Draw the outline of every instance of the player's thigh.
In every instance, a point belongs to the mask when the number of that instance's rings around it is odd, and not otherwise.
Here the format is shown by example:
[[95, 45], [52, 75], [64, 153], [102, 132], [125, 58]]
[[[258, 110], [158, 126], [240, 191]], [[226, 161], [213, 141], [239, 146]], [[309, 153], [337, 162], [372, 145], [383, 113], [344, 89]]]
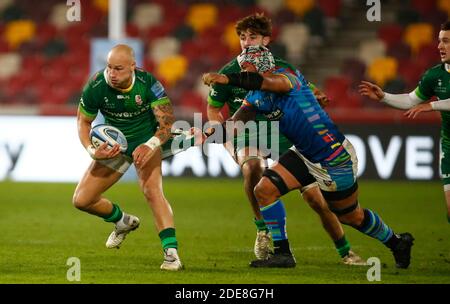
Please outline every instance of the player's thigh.
[[[123, 161], [112, 161], [108, 163], [117, 165], [107, 165], [105, 161], [92, 161], [76, 188], [74, 196], [74, 202], [86, 202], [95, 200], [121, 178], [126, 170], [124, 172], [123, 169], [124, 165], [120, 166], [119, 163], [123, 163]], [[124, 166], [128, 169], [129, 164]]]
[[[262, 153], [257, 147], [253, 146], [245, 146], [243, 147], [234, 147], [233, 152], [235, 160], [239, 165], [241, 167], [247, 162], [254, 159], [259, 160], [265, 164], [265, 162], [264, 157]], [[231, 147], [227, 147], [227, 151], [231, 151]]]
[[245, 179], [246, 177], [258, 175], [260, 178], [262, 173], [267, 166], [266, 161], [259, 150], [255, 147], [245, 147], [236, 152], [236, 156], [237, 162], [241, 168], [243, 174]]
[[162, 153], [160, 149], [158, 149], [143, 167], [136, 168], [139, 184], [146, 197], [150, 198], [153, 196], [162, 194], [162, 172], [161, 167], [162, 157]]
[[441, 142], [441, 146], [442, 154], [440, 160], [440, 166], [444, 191], [446, 192], [450, 191], [450, 140], [443, 138]]
[[271, 165], [269, 169], [265, 170], [263, 176], [268, 178], [277, 188], [280, 195], [283, 195], [288, 192], [295, 189], [300, 189], [301, 192], [305, 191], [309, 188], [317, 185], [315, 178], [309, 173], [308, 169], [303, 160], [298, 157], [293, 151], [289, 150], [280, 157], [278, 161]]

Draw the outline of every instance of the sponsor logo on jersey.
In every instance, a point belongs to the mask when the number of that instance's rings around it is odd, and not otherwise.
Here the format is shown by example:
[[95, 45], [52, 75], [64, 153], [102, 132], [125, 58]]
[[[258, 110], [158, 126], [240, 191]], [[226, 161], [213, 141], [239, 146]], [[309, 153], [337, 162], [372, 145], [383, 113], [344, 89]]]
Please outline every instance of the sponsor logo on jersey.
[[118, 96], [117, 94], [117, 99], [120, 99], [118, 100], [123, 99], [129, 99], [131, 98], [127, 95], [123, 95], [119, 94]]
[[136, 103], [138, 106], [142, 105], [143, 101], [140, 95], [135, 95], [135, 99]]
[[162, 85], [159, 81], [157, 81], [152, 85], [151, 90], [155, 96], [159, 99], [165, 96], [166, 96], [164, 89]]
[[97, 87], [101, 82], [102, 84], [102, 79], [100, 78], [101, 79], [97, 79], [98, 73], [97, 73], [94, 78], [93, 81], [94, 81], [92, 85], [92, 89], [93, 88]]
[[284, 114], [280, 109], [276, 109], [276, 110], [270, 113], [266, 114], [263, 115], [269, 120], [280, 120], [281, 118]]
[[104, 103], [103, 108], [106, 109], [113, 109], [115, 108], [115, 104], [114, 102], [110, 102], [108, 98], [106, 97], [104, 97]]
[[439, 78], [437, 81], [437, 86], [435, 88], [435, 92], [438, 93], [446, 93], [447, 91], [447, 87], [445, 86], [443, 86], [443, 82], [442, 79]]
[[241, 103], [245, 100], [241, 98], [235, 98], [233, 101], [233, 102], [239, 104], [243, 104]]
[[232, 90], [232, 95], [237, 96], [245, 96], [248, 92], [247, 90], [237, 87], [233, 87]]
[[151, 109], [151, 105], [150, 104], [146, 104], [148, 105], [145, 105], [138, 110], [133, 112], [116, 112], [108, 111], [107, 109], [103, 109], [106, 114], [116, 118], [132, 118], [140, 115], [144, 112], [148, 111]]

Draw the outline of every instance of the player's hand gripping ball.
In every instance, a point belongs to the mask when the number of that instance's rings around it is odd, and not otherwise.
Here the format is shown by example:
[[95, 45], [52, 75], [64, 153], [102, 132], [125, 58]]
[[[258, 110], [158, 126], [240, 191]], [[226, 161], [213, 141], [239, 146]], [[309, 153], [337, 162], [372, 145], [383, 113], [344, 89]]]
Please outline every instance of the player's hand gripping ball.
[[109, 147], [113, 147], [116, 143], [120, 145], [120, 149], [122, 153], [126, 151], [128, 147], [127, 139], [121, 131], [117, 128], [113, 126], [104, 124], [100, 124], [91, 129], [90, 136], [91, 141], [95, 148], [97, 148], [105, 142], [107, 142]]

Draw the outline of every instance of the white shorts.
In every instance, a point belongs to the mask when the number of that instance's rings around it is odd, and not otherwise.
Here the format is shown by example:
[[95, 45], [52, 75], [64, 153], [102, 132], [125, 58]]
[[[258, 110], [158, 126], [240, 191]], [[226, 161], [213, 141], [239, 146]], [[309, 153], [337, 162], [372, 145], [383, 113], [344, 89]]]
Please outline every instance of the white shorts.
[[346, 138], [342, 144], [344, 148], [343, 153], [347, 153], [351, 156], [349, 160], [337, 166], [329, 166], [325, 163], [313, 163], [303, 156], [294, 146], [290, 148], [292, 150], [303, 160], [310, 173], [318, 182], [320, 189], [330, 192], [342, 191], [350, 188], [356, 181], [358, 162], [354, 148], [350, 142]]
[[124, 154], [120, 154], [114, 158], [111, 159], [97, 160], [97, 162], [113, 170], [123, 174], [126, 172], [133, 162], [132, 158]]

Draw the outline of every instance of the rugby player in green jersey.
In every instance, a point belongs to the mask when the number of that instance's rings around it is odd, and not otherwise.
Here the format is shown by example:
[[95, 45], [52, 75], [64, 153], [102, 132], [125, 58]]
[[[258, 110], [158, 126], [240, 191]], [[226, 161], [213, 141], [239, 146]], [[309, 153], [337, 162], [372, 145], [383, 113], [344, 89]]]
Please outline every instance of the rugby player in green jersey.
[[[272, 243], [268, 229], [265, 224], [254, 194], [254, 189], [261, 178], [266, 165], [266, 159], [269, 151], [263, 151], [264, 147], [252, 147], [255, 138], [259, 138], [256, 142], [272, 143], [271, 136], [278, 136], [278, 147], [269, 147], [273, 159], [275, 155], [280, 155], [287, 151], [293, 144], [277, 130], [270, 130], [271, 123], [267, 123], [268, 128], [261, 128], [258, 124], [258, 134], [243, 134], [235, 137], [233, 143], [229, 142], [225, 144], [226, 149], [241, 168], [244, 180], [244, 188], [254, 214], [257, 231], [257, 235], [254, 247], [255, 258], [262, 260], [267, 259], [272, 251], [271, 247]], [[352, 251], [350, 245], [345, 236], [344, 231], [336, 215], [332, 213], [326, 204], [320, 204], [316, 201], [304, 197], [310, 206], [320, 217], [323, 226], [334, 242], [336, 248], [345, 264], [354, 265], [364, 265], [365, 261]], [[207, 111], [210, 123], [219, 122], [224, 122], [224, 118], [220, 112], [225, 105], [229, 106], [230, 116], [234, 114], [242, 104], [243, 99], [249, 91], [235, 86], [221, 85], [213, 85], [209, 93]], [[239, 37], [242, 50], [249, 46], [260, 45], [266, 46], [270, 43], [272, 32], [271, 20], [262, 14], [254, 14], [239, 20], [236, 24], [236, 32]], [[241, 72], [237, 60], [233, 59], [218, 72], [222, 74]], [[275, 58], [276, 66], [287, 67], [295, 72], [296, 68], [280, 58]], [[324, 105], [328, 102], [327, 97], [317, 89], [312, 88], [319, 101]], [[261, 115], [255, 120], [265, 122], [269, 120]]]
[[[134, 52], [129, 46], [121, 44], [112, 48], [107, 57], [107, 67], [93, 76], [84, 88], [77, 113], [78, 133], [81, 142], [93, 160], [76, 188], [73, 198], [73, 204], [78, 209], [103, 218], [107, 222], [113, 222], [115, 226], [106, 243], [106, 248], [119, 248], [128, 233], [139, 227], [139, 220], [136, 216], [123, 212], [118, 205], [104, 197], [103, 193], [119, 180], [134, 161], [140, 187], [153, 213], [155, 226], [161, 240], [164, 256], [164, 261], [160, 268], [164, 270], [176, 271], [183, 268], [178, 255], [174, 221], [171, 206], [163, 194], [161, 166], [161, 147], [171, 136], [171, 129], [174, 119], [171, 103], [161, 83], [149, 73], [136, 68]], [[95, 149], [91, 143], [89, 135], [92, 124], [99, 110], [107, 123], [120, 129], [128, 140], [128, 150], [124, 153], [120, 153], [119, 144], [109, 149], [106, 143]]]
[[[374, 84], [369, 82], [363, 81], [360, 87], [360, 93], [372, 99], [377, 100], [395, 108], [402, 109], [409, 109], [405, 113], [406, 117], [415, 118], [420, 112], [436, 111], [440, 111], [442, 119], [441, 136], [441, 148], [442, 152], [440, 168], [443, 180], [445, 197], [447, 206], [447, 219], [450, 224], [450, 21], [445, 22], [447, 23], [442, 24], [438, 39], [438, 49], [440, 53], [441, 63], [429, 69], [423, 74], [422, 78], [417, 87], [414, 91], [408, 94], [391, 94], [383, 92], [381, 88]], [[437, 97], [439, 101], [428, 102], [433, 96]]]

